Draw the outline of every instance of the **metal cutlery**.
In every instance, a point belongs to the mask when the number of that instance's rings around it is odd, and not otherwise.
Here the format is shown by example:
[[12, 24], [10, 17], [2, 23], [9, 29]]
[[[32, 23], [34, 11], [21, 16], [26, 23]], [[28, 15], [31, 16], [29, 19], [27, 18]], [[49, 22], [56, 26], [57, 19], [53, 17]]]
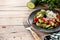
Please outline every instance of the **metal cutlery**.
[[24, 25], [26, 29], [30, 31], [35, 40], [41, 40], [41, 38], [32, 30], [32, 26], [28, 24], [27, 20], [25, 23], [24, 21]]

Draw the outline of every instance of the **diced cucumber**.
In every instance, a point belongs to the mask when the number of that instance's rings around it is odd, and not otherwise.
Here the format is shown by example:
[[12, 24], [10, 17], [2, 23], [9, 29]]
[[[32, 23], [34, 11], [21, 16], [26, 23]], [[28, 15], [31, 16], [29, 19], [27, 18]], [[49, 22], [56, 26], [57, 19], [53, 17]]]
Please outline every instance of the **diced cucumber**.
[[52, 29], [54, 27], [50, 27], [47, 29]]
[[43, 28], [46, 28], [47, 25], [46, 24], [42, 24]]
[[52, 25], [47, 25], [46, 28], [48, 28]]
[[54, 26], [54, 23], [52, 21], [51, 25]]
[[59, 20], [60, 19], [56, 18], [56, 21], [59, 22]]
[[40, 10], [43, 12], [45, 12], [45, 10], [43, 9]]
[[36, 22], [37, 27], [38, 26], [42, 26], [40, 23]]
[[38, 20], [40, 23], [44, 23], [44, 21], [40, 19]]
[[40, 12], [42, 15], [46, 14], [46, 11], [42, 9], [41, 10]]
[[40, 14], [38, 11], [35, 16], [38, 17]]
[[31, 9], [35, 8], [35, 4], [32, 2], [28, 2], [27, 5], [27, 7]]

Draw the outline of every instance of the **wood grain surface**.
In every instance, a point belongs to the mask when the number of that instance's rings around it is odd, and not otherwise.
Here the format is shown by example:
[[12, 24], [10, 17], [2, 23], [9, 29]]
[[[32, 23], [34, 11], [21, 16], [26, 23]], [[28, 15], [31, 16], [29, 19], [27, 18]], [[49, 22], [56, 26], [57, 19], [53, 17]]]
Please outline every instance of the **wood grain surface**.
[[28, 33], [30, 32], [26, 30], [23, 25], [23, 21], [26, 20], [29, 15], [29, 14], [33, 11], [29, 9], [26, 7], [26, 3], [30, 0], [0, 0], [0, 40], [34, 40], [34, 39], [30, 33]]
[[[28, 17], [31, 12], [37, 9], [40, 9], [41, 6], [35, 9], [31, 9], [27, 8], [26, 4], [27, 4], [28, 1], [31, 1], [29, 0], [0, 0], [0, 40], [34, 40], [34, 39], [29, 31], [26, 30], [23, 23], [26, 19], [27, 20]], [[47, 34], [37, 31], [35, 32], [39, 34], [38, 35], [40, 34], [41, 39], [44, 39], [41, 37], [45, 35]], [[41, 35], [42, 33], [42, 36]]]

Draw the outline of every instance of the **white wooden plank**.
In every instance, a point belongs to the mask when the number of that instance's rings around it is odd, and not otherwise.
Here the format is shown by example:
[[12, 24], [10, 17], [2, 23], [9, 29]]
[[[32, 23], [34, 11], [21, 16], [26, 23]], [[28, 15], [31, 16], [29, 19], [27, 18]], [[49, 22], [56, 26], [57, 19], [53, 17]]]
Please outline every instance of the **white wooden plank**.
[[25, 18], [0, 18], [0, 25], [18, 25], [22, 26], [24, 21], [28, 19]]
[[34, 39], [29, 33], [25, 34], [27, 32], [24, 33], [20, 34], [22, 33], [18, 33], [6, 34], [0, 34], [0, 39], [3, 40], [1, 39], [8, 40], [34, 40]]
[[6, 0], [0, 0], [0, 5], [5, 5]]
[[[10, 33], [20, 33], [21, 34], [21, 33], [27, 32], [26, 29], [24, 28], [24, 26], [0, 26], [0, 33], [4, 33], [4, 34], [10, 34]], [[20, 32], [22, 32], [20, 33]]]
[[28, 11], [0, 11], [0, 17], [23, 17], [24, 15], [24, 17], [30, 14], [32, 12]]
[[0, 39], [9, 40], [18, 40], [16, 39], [23, 40], [33, 40], [33, 38], [31, 34], [27, 31], [26, 30], [24, 27], [25, 26], [3, 26], [5, 27], [1, 26], [0, 27]]
[[0, 11], [7, 11], [5, 10], [9, 11], [10, 9], [10, 11], [15, 10], [15, 11], [24, 10], [31, 10], [27, 7], [22, 7], [18, 6], [20, 7], [16, 7], [12, 6], [14, 7], [8, 6], [0, 6]]
[[12, 10], [8, 11], [9, 10], [5, 11], [1, 10], [3, 11], [0, 11], [0, 25], [23, 25], [23, 21], [26, 20], [31, 12], [32, 11], [16, 11], [18, 10], [14, 11], [15, 10], [11, 11]]
[[31, 12], [29, 11], [0, 11], [0, 25], [23, 25], [23, 21], [27, 20], [28, 17]]
[[26, 3], [30, 0], [0, 0], [0, 5], [4, 5], [13, 6], [26, 6]]

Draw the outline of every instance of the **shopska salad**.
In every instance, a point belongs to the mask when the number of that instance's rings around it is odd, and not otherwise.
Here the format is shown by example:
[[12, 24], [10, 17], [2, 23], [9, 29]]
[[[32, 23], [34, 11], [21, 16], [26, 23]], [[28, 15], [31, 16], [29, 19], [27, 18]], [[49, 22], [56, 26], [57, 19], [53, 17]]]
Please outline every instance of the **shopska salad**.
[[37, 12], [33, 19], [33, 22], [36, 26], [48, 29], [50, 29], [58, 27], [60, 23], [60, 17], [59, 13], [54, 13], [53, 11], [41, 9], [41, 10]]

